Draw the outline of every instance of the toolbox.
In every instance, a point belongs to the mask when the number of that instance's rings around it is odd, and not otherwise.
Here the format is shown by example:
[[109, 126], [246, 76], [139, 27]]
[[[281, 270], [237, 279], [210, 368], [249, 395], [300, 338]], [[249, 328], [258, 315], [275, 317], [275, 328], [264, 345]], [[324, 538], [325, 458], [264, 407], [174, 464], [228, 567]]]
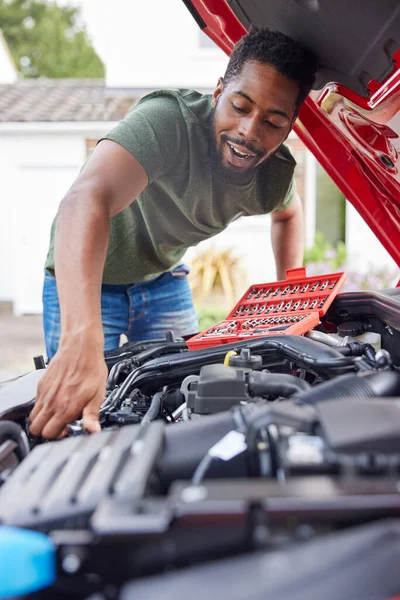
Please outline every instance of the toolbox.
[[187, 341], [187, 345], [190, 351], [257, 337], [269, 335], [302, 335], [309, 331], [319, 324], [320, 319], [326, 312], [341, 288], [346, 278], [345, 273], [324, 274], [320, 276], [306, 277], [306, 267], [286, 270], [286, 279], [281, 281], [252, 285], [246, 292], [228, 315], [225, 320], [194, 336]]

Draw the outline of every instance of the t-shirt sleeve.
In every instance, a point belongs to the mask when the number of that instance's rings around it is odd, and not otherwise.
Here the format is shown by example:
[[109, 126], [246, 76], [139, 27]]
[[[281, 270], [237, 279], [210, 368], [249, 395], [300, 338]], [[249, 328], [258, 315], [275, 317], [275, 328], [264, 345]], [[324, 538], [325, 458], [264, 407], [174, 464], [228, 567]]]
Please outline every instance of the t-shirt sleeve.
[[177, 99], [173, 97], [153, 97], [139, 102], [103, 139], [108, 139], [114, 141], [125, 148], [135, 157], [145, 170], [150, 183], [173, 168], [177, 166], [185, 139], [185, 130], [183, 116]]
[[295, 178], [294, 175], [290, 183], [287, 191], [281, 202], [275, 206], [272, 212], [280, 211], [284, 211], [285, 210], [289, 207], [296, 195], [297, 192]]

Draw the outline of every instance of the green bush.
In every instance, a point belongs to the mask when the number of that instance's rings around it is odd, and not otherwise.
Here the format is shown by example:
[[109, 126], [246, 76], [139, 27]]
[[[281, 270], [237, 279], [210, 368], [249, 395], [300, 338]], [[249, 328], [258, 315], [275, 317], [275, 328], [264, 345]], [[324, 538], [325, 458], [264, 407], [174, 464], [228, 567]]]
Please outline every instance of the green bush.
[[338, 241], [334, 247], [326, 238], [322, 232], [316, 232], [314, 245], [310, 248], [306, 249], [304, 253], [304, 265], [309, 265], [313, 263], [319, 263], [323, 262], [327, 263], [332, 271], [338, 270], [346, 262], [346, 247], [344, 242]]
[[219, 306], [215, 305], [207, 305], [197, 305], [196, 310], [199, 321], [199, 332], [209, 328], [225, 319], [227, 315], [227, 310]]

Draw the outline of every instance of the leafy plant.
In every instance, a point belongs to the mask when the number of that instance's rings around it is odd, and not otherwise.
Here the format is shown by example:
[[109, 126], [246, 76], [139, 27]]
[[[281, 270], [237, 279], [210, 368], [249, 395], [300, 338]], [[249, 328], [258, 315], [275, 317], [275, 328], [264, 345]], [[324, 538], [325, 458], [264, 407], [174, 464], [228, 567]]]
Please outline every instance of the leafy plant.
[[23, 77], [33, 77], [66, 78], [73, 77], [104, 78], [104, 66], [88, 38], [86, 27], [81, 20], [79, 7], [57, 5], [54, 1], [38, 0], [0, 0], [0, 27], [10, 50], [17, 68]]
[[222, 310], [228, 307], [228, 311], [234, 305], [237, 300], [239, 295], [243, 288], [243, 282], [246, 278], [245, 270], [242, 264], [242, 260], [235, 255], [233, 249], [219, 249], [212, 247], [199, 252], [189, 262], [191, 271], [189, 279], [195, 303], [198, 305], [208, 304], [221, 306]]
[[347, 256], [346, 247], [344, 242], [340, 241], [334, 246], [328, 242], [324, 235], [320, 232], [316, 232], [314, 245], [310, 248], [305, 250], [304, 257], [304, 265], [308, 265], [312, 263], [325, 262], [329, 264], [331, 271], [334, 271], [338, 269], [345, 263]]
[[199, 332], [209, 328], [218, 323], [225, 320], [226, 316], [229, 311], [217, 305], [210, 305], [205, 304], [196, 306], [196, 311], [199, 321]]

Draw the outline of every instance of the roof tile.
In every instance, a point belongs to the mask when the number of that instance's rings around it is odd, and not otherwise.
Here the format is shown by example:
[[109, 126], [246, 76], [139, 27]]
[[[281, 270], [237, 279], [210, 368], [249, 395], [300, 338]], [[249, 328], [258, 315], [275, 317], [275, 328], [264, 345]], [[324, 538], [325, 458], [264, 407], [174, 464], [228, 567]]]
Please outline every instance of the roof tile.
[[138, 100], [138, 95], [129, 90], [125, 91], [114, 90], [106, 88], [104, 80], [88, 79], [53, 79], [40, 78], [21, 80], [13, 84], [0, 84], [0, 122], [64, 122], [119, 121]]

